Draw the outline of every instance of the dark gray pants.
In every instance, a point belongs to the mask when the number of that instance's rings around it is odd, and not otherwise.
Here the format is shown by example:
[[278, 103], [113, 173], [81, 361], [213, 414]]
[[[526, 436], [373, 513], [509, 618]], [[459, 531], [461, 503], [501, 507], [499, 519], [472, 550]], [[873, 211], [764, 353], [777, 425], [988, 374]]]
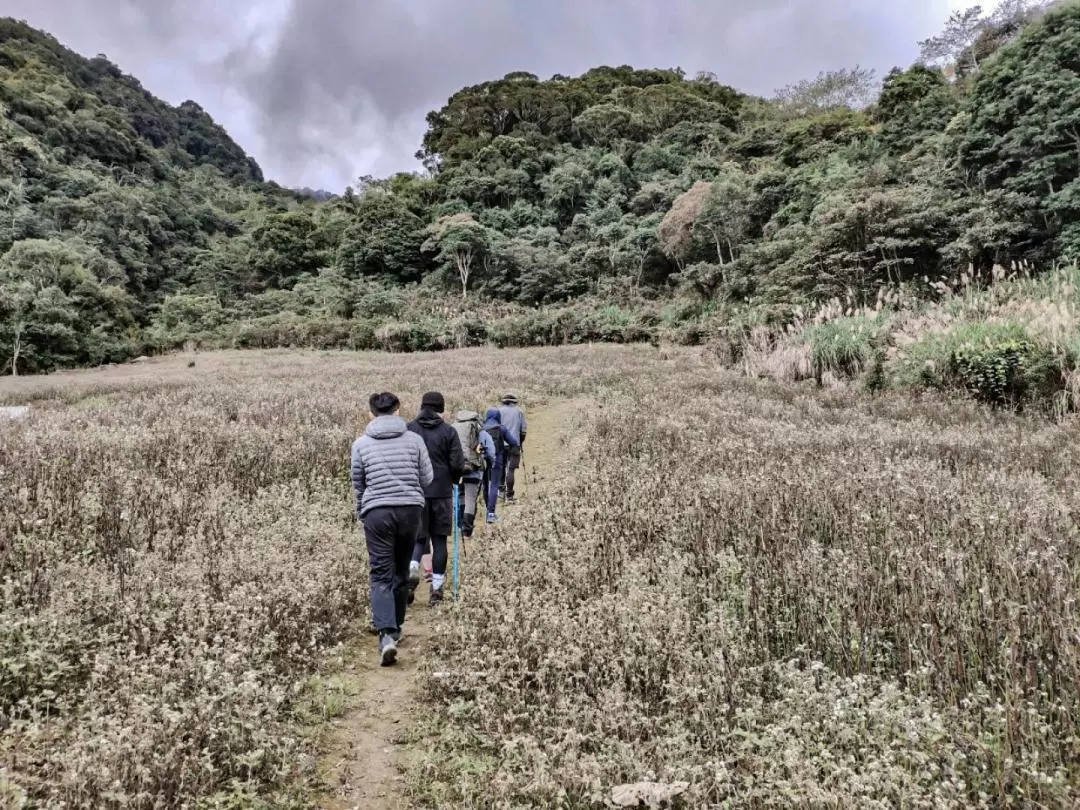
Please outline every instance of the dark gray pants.
[[405, 619], [408, 595], [409, 564], [416, 539], [421, 527], [422, 506], [395, 506], [374, 508], [364, 516], [364, 528], [370, 566], [370, 596], [374, 627], [381, 633], [400, 631]]
[[503, 482], [500, 489], [505, 491], [506, 495], [511, 498], [515, 497], [516, 472], [520, 465], [521, 461], [521, 450], [508, 448], [505, 455], [503, 475]]

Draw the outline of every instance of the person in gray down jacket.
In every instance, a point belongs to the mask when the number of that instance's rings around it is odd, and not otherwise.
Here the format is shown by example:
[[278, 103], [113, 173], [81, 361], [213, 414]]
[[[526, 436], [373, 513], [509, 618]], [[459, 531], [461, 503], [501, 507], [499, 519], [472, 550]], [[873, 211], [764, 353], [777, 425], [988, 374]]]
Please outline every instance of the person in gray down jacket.
[[393, 393], [382, 392], [371, 396], [369, 403], [374, 418], [351, 447], [351, 476], [356, 498], [356, 513], [364, 528], [370, 566], [370, 594], [373, 623], [379, 635], [380, 664], [387, 666], [394, 663], [407, 609], [409, 566], [414, 545], [421, 528], [422, 515], [425, 504], [425, 488], [433, 482], [432, 464], [423, 439], [407, 429], [406, 422], [397, 414], [401, 403]]
[[502, 428], [513, 439], [517, 439], [516, 444], [509, 439], [504, 460], [504, 465], [501, 490], [505, 493], [506, 501], [512, 503], [515, 499], [516, 472], [521, 463], [523, 451], [527, 430], [527, 422], [524, 412], [519, 406], [517, 396], [512, 393], [508, 393], [503, 396], [501, 405], [499, 409]]

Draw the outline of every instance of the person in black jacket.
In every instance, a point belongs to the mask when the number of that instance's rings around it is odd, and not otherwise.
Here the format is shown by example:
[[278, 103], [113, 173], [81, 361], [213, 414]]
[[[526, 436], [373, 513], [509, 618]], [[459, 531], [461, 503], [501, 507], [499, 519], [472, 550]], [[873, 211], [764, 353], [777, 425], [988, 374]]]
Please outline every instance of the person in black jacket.
[[421, 529], [414, 548], [409, 575], [410, 588], [413, 593], [421, 580], [420, 564], [430, 542], [432, 553], [432, 577], [430, 603], [432, 607], [442, 600], [448, 558], [447, 539], [453, 529], [453, 509], [452, 504], [453, 488], [459, 483], [465, 467], [464, 453], [456, 430], [444, 420], [445, 400], [440, 392], [430, 392], [423, 395], [420, 412], [416, 419], [409, 423], [408, 429], [420, 435], [426, 445], [433, 469], [433, 480], [425, 489], [425, 505]]

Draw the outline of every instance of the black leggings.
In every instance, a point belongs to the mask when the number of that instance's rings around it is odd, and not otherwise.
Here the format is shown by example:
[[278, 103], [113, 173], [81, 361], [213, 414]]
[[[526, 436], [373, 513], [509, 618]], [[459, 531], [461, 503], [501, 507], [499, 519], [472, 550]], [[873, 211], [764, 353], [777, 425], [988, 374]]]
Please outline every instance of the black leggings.
[[[446, 575], [448, 561], [448, 538], [444, 536], [431, 536], [432, 564], [432, 574]], [[413, 561], [419, 563], [424, 555], [428, 550], [428, 538], [419, 536], [415, 542], [412, 557]]]

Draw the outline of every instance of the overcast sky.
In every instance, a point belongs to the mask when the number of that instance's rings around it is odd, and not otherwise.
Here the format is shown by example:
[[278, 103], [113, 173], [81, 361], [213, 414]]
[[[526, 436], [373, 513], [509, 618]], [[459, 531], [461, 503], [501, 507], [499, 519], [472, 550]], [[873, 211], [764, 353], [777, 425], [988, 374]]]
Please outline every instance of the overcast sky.
[[190, 98], [201, 104], [260, 164], [268, 177], [288, 186], [304, 185], [338, 191], [359, 176], [413, 169], [428, 110], [439, 108], [456, 89], [524, 69], [545, 78], [556, 73], [575, 75], [600, 64], [683, 68], [689, 75], [703, 69], [741, 90], [761, 94], [827, 69], [860, 65], [884, 71], [914, 61], [918, 41], [937, 32], [952, 8], [973, 5], [967, 0], [587, 0], [73, 0], [0, 0], [0, 15], [25, 19], [86, 56], [103, 53], [155, 94], [175, 104]]

